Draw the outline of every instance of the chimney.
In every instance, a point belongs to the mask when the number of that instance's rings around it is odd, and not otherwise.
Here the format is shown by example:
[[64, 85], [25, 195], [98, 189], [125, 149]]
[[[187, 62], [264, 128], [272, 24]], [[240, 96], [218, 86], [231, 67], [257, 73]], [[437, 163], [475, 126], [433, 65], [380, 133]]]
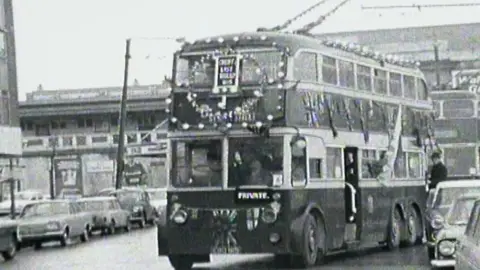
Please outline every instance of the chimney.
[[44, 89], [43, 90], [43, 85], [41, 84], [40, 83], [37, 87], [37, 91], [43, 91]]
[[133, 84], [133, 86], [139, 86], [140, 85], [138, 80], [135, 78]]

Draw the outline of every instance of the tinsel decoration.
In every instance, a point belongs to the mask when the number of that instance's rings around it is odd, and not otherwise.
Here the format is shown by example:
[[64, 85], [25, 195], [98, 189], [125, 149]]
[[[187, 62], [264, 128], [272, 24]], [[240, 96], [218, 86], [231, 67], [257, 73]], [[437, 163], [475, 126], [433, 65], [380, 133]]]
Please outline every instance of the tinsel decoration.
[[[360, 122], [361, 128], [364, 138], [365, 143], [368, 143], [369, 141], [369, 134], [368, 127], [366, 126], [368, 122], [365, 121], [364, 116], [363, 106], [363, 102], [360, 100], [355, 99], [354, 102], [356, 108], [358, 109], [360, 117]], [[368, 118], [368, 115], [367, 116]]]
[[327, 110], [329, 125], [330, 128], [332, 132], [334, 138], [336, 138], [338, 136], [338, 132], [334, 124], [333, 114], [332, 110], [332, 106], [331, 101], [332, 103], [331, 96], [326, 96], [325, 98], [324, 96], [326, 110]]
[[[272, 46], [278, 50], [282, 54], [282, 58], [278, 65], [280, 69], [277, 73], [275, 78], [268, 78], [267, 71], [255, 58], [253, 54], [241, 54], [242, 61], [249, 61], [255, 65], [257, 74], [261, 75], [260, 84], [258, 89], [254, 91], [255, 97], [246, 97], [240, 93], [239, 97], [242, 98], [241, 106], [237, 107], [232, 111], [227, 111], [226, 98], [225, 94], [220, 94], [214, 98], [221, 98], [222, 101], [218, 103], [218, 109], [214, 109], [206, 104], [198, 104], [197, 97], [190, 83], [186, 84], [176, 85], [178, 87], [187, 88], [188, 92], [187, 96], [189, 104], [194, 108], [196, 112], [213, 122], [214, 127], [225, 131], [232, 127], [235, 112], [239, 113], [247, 111], [250, 112], [255, 109], [258, 103], [263, 97], [264, 92], [268, 86], [276, 84], [278, 89], [284, 89], [285, 76], [286, 72], [286, 65], [284, 61], [285, 57], [290, 55], [290, 48], [280, 46], [273, 41]], [[223, 38], [218, 38], [218, 42], [223, 47], [216, 50], [211, 54], [202, 57], [200, 61], [195, 62], [189, 76], [189, 82], [193, 82], [194, 77], [199, 68], [203, 68], [205, 61], [211, 61], [221, 56], [240, 55], [231, 45], [226, 45]], [[249, 129], [258, 127], [260, 125], [261, 127], [270, 125], [274, 116], [268, 115], [264, 123], [260, 121], [243, 122], [242, 127]], [[172, 117], [169, 121], [177, 126], [181, 126], [185, 131], [191, 126], [187, 123], [179, 123], [178, 119]], [[252, 40], [251, 36], [233, 37], [233, 43], [235, 44], [241, 40], [239, 39]], [[198, 128], [203, 129], [206, 125], [198, 122]], [[184, 44], [181, 49], [184, 50], [192, 44]], [[262, 35], [259, 40], [265, 41], [267, 37]], [[211, 38], [203, 41], [207, 43], [212, 42]], [[237, 76], [240, 76], [241, 70], [237, 70]], [[172, 104], [171, 97], [166, 103]], [[168, 108], [166, 112], [170, 112], [172, 108]], [[197, 40], [194, 44], [201, 42]], [[279, 99], [283, 98], [280, 95]]]
[[347, 123], [347, 124], [349, 131], [353, 131], [353, 125], [352, 121], [351, 112], [349, 107], [350, 99], [348, 98], [344, 98], [343, 100], [343, 104], [345, 111], [345, 115]]

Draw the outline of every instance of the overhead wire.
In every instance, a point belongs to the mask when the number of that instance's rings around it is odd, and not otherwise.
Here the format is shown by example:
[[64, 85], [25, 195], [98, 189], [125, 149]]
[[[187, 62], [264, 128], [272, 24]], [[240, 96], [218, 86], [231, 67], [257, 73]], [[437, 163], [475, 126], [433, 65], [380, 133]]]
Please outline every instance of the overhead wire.
[[329, 0], [321, 0], [308, 8], [304, 10], [292, 18], [284, 22], [284, 23], [271, 28], [259, 28], [258, 31], [279, 31], [283, 30], [287, 28], [293, 23], [304, 16], [311, 11], [321, 5], [327, 2]]
[[351, 1], [349, 0], [345, 0], [341, 2], [328, 12], [323, 15], [319, 16], [316, 20], [312, 22], [307, 24], [300, 28], [294, 31], [294, 33], [301, 34], [307, 34], [314, 28], [318, 26], [323, 23], [326, 19], [328, 17], [332, 15], [339, 9], [349, 2]]

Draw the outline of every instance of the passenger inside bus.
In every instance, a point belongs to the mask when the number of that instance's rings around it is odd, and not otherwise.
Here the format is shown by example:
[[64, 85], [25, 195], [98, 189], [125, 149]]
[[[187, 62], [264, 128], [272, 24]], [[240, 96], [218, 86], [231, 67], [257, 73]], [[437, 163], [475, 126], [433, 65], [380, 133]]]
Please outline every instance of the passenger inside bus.
[[247, 185], [264, 185], [271, 186], [273, 181], [273, 177], [271, 173], [263, 167], [266, 162], [267, 164], [267, 160], [264, 160], [263, 164], [262, 163], [259, 159], [253, 159], [250, 164], [250, 174], [246, 182]]

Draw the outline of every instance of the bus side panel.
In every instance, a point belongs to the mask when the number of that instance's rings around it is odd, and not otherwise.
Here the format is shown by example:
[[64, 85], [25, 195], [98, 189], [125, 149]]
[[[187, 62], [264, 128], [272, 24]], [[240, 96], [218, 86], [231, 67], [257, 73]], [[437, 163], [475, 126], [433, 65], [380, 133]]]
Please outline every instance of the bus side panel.
[[[399, 206], [403, 215], [404, 211], [408, 211], [413, 204], [417, 205], [420, 211], [420, 214], [423, 218], [423, 213], [426, 200], [425, 186], [398, 186], [380, 187], [362, 187], [361, 198], [363, 207], [362, 210], [362, 242], [366, 243], [381, 242], [386, 241], [390, 219], [392, 215], [392, 211], [395, 204]], [[403, 180], [394, 180], [398, 182]]]
[[296, 218], [302, 215], [310, 204], [319, 207], [322, 213], [326, 228], [327, 249], [330, 250], [339, 248], [343, 245], [344, 241], [345, 215], [345, 207], [344, 190], [343, 186], [333, 188], [308, 188], [294, 189], [292, 192], [291, 205], [292, 209], [292, 213], [296, 213]]

